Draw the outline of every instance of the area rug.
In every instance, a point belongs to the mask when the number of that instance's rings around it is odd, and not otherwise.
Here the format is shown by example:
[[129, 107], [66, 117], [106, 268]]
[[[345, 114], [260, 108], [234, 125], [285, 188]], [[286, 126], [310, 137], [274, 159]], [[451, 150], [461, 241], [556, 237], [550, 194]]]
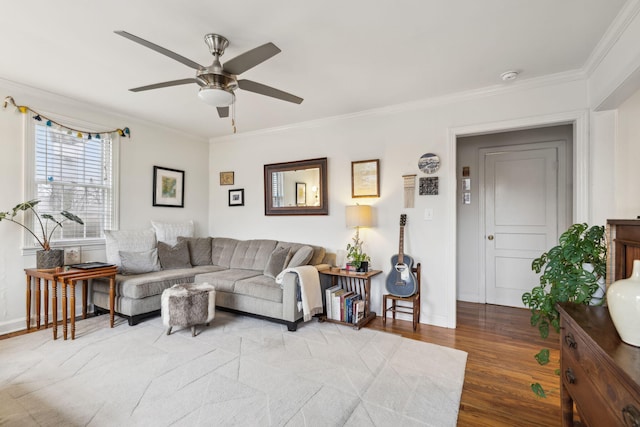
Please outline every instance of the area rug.
[[296, 332], [288, 332], [285, 326], [262, 320], [218, 311], [210, 327], [198, 327], [198, 335], [192, 338], [190, 329], [176, 329], [167, 337], [159, 317], [131, 327], [118, 317], [115, 328], [108, 328], [108, 315], [76, 322], [76, 340], [52, 340], [51, 328], [0, 341], [0, 426], [343, 426], [456, 426], [467, 356], [464, 352], [365, 328], [358, 330], [342, 325], [312, 321], [302, 324]]

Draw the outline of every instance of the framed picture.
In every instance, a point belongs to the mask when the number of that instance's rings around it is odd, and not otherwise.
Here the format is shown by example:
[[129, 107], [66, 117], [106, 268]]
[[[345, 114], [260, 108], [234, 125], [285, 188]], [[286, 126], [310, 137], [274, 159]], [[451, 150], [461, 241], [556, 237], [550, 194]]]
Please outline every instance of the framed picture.
[[184, 171], [156, 166], [154, 166], [153, 179], [153, 206], [177, 207], [184, 208]]
[[244, 189], [232, 189], [234, 190], [229, 190], [229, 196], [228, 205], [231, 206], [244, 206]]
[[352, 168], [351, 172], [352, 182], [352, 198], [365, 197], [380, 197], [379, 186], [380, 186], [379, 173], [379, 159], [373, 159], [375, 160], [356, 161], [352, 162]]
[[295, 187], [296, 193], [296, 205], [299, 206], [306, 206], [306, 183], [296, 182], [296, 189]]
[[233, 185], [234, 183], [234, 174], [233, 170], [228, 172], [220, 172], [220, 185]]
[[438, 195], [439, 185], [439, 181], [438, 177], [421, 177], [419, 183], [419, 195]]

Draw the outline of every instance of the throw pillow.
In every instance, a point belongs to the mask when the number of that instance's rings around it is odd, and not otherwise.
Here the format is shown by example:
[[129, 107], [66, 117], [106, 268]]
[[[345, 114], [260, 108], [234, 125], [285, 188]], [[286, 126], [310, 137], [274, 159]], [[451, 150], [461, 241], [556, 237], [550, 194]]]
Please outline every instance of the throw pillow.
[[292, 268], [300, 266], [307, 265], [311, 259], [313, 255], [314, 251], [312, 247], [306, 245], [299, 248], [291, 258], [286, 268]]
[[127, 275], [132, 274], [141, 274], [156, 271], [160, 271], [161, 267], [159, 262], [157, 249], [153, 249], [147, 251], [137, 252], [119, 251], [119, 255], [122, 263], [121, 270], [121, 274]]
[[267, 263], [263, 272], [264, 275], [275, 279], [275, 278], [284, 268], [290, 252], [289, 248], [280, 247], [276, 247], [270, 255], [267, 261]]
[[187, 241], [183, 240], [172, 246], [163, 242], [158, 242], [158, 257], [163, 270], [183, 268], [191, 268], [189, 251]]
[[193, 266], [208, 265], [212, 264], [212, 237], [199, 238], [193, 237], [190, 238], [178, 236], [178, 242], [187, 241], [190, 255], [190, 261]]
[[194, 224], [192, 220], [189, 221], [172, 223], [155, 221], [151, 221], [151, 224], [156, 234], [157, 240], [159, 242], [164, 242], [174, 246], [177, 242], [177, 236], [194, 237]]
[[122, 265], [119, 253], [120, 251], [131, 252], [139, 252], [151, 250], [156, 248], [156, 236], [153, 229], [148, 229], [144, 230], [104, 230], [105, 238], [105, 246], [107, 262], [115, 265], [120, 268]]

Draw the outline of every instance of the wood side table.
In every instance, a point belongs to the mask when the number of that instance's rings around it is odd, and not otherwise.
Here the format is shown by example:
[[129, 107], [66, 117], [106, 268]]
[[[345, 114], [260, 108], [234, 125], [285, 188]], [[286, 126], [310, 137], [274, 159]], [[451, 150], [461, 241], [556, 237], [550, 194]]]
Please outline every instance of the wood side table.
[[326, 316], [321, 318], [322, 321], [337, 323], [352, 326], [358, 330], [376, 317], [376, 313], [370, 311], [371, 278], [381, 273], [381, 270], [373, 270], [363, 273], [349, 272], [345, 270], [338, 270], [326, 269], [319, 271], [319, 273], [331, 277], [331, 282], [332, 286], [339, 285], [344, 289], [350, 291], [360, 294], [365, 302], [365, 307], [364, 316], [357, 324], [344, 322], [338, 320], [330, 319]]
[[45, 328], [48, 327], [48, 282], [52, 284], [52, 304], [53, 338], [57, 340], [57, 287], [59, 283], [62, 287], [62, 311], [63, 337], [67, 340], [67, 308], [68, 304], [67, 291], [67, 286], [70, 286], [70, 313], [71, 339], [75, 339], [75, 286], [79, 281], [82, 285], [82, 317], [86, 319], [88, 279], [97, 278], [108, 278], [110, 282], [110, 328], [114, 327], [115, 287], [115, 279], [117, 272], [117, 266], [110, 266], [92, 269], [70, 269], [65, 271], [61, 269], [25, 269], [27, 280], [27, 329], [29, 329], [31, 321], [30, 315], [31, 303], [31, 278], [35, 278], [36, 286], [36, 292], [37, 326], [40, 327], [40, 288], [41, 280], [45, 281]]

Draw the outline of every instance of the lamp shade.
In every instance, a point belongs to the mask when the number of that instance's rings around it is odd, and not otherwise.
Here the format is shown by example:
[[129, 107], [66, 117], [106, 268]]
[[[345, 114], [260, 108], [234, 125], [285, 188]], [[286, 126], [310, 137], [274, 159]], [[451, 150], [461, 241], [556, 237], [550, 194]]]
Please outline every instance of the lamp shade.
[[368, 227], [372, 226], [372, 207], [368, 205], [354, 205], [350, 206], [346, 206], [346, 225], [349, 227]]

